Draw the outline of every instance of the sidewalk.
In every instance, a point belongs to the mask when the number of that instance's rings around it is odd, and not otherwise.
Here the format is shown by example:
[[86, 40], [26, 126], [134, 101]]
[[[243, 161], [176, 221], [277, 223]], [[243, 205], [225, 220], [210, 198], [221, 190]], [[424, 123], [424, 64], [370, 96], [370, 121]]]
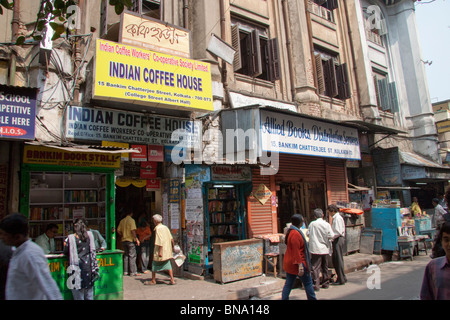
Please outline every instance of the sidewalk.
[[[156, 285], [144, 285], [146, 281], [151, 280], [151, 273], [134, 277], [124, 276], [123, 282], [124, 288], [124, 300], [248, 300], [254, 298], [261, 298], [281, 291], [284, 285], [285, 279], [280, 277], [274, 279], [273, 275], [267, 276], [264, 275], [251, 278], [223, 284], [218, 283], [211, 277], [203, 277], [184, 272], [184, 277], [180, 278], [175, 277], [176, 285], [170, 285], [170, 278], [163, 273], [158, 273], [156, 279]], [[344, 257], [345, 273], [350, 273], [367, 267], [372, 264], [380, 264], [386, 261], [387, 257], [383, 255], [372, 255], [356, 253]]]

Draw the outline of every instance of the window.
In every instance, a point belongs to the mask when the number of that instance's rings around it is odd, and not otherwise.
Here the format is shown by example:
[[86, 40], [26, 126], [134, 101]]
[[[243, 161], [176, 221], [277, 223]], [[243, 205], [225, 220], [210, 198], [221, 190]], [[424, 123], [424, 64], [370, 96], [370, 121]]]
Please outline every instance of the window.
[[373, 76], [376, 93], [377, 99], [377, 104], [380, 109], [384, 111], [394, 113], [399, 111], [399, 106], [396, 86], [396, 82], [388, 82], [388, 78], [386, 74], [379, 73], [374, 71]]
[[[132, 0], [132, 5], [128, 8], [128, 10], [139, 14], [145, 16], [160, 20], [161, 18], [162, 6], [160, 0]], [[101, 3], [100, 32], [100, 36], [103, 37], [108, 33], [108, 28], [111, 28], [111, 25], [119, 22], [120, 18], [115, 12], [114, 7], [109, 4], [109, 0], [102, 0]]]
[[308, 11], [331, 22], [334, 22], [334, 17], [333, 10], [337, 8], [338, 6], [338, 1], [336, 0], [313, 0], [315, 1], [309, 0], [308, 3]]
[[272, 39], [267, 38], [267, 29], [240, 22], [236, 22], [232, 26], [232, 45], [236, 52], [233, 64], [234, 72], [264, 80], [272, 81], [279, 80], [281, 75], [278, 42], [276, 38]]
[[314, 4], [315, 3], [331, 11], [332, 11], [337, 8], [338, 8], [338, 0], [314, 0]]
[[161, 11], [160, 13], [161, 1], [159, 0], [132, 0], [132, 6], [128, 9], [131, 11], [138, 13], [142, 15], [151, 17], [157, 19], [161, 20]]
[[345, 63], [339, 64], [338, 56], [321, 51], [315, 50], [315, 60], [317, 76], [318, 92], [319, 94], [338, 99], [345, 100], [351, 97], [351, 94], [347, 66]]

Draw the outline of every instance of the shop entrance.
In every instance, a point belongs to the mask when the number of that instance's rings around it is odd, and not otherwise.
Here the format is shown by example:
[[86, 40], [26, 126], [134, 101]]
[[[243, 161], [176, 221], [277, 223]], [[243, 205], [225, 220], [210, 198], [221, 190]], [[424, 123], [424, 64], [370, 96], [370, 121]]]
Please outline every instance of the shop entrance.
[[[135, 219], [137, 227], [141, 218], [145, 218], [148, 223], [153, 227], [151, 219], [152, 215], [155, 214], [155, 191], [146, 191], [146, 187], [137, 187], [131, 183], [127, 186], [121, 187], [116, 185], [116, 198], [115, 202], [116, 222], [116, 228], [121, 220], [126, 216], [126, 209], [131, 208], [133, 211], [133, 218]], [[118, 249], [121, 245], [119, 239], [118, 239], [117, 243]]]
[[324, 182], [297, 182], [293, 183], [280, 183], [277, 189], [278, 205], [278, 232], [283, 234], [283, 229], [285, 228], [287, 223], [290, 223], [290, 219], [293, 214], [299, 213], [304, 217], [306, 226], [313, 220], [313, 212], [315, 208], [320, 208], [324, 211], [324, 215], [326, 215], [326, 190]]

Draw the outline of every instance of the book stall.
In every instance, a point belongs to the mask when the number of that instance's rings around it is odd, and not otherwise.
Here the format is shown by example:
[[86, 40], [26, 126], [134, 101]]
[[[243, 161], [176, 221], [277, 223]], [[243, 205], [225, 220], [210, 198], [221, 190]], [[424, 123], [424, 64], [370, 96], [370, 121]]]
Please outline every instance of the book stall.
[[420, 251], [425, 251], [427, 255], [427, 242], [432, 239], [428, 232], [432, 230], [430, 217], [425, 213], [417, 216], [413, 216], [409, 207], [402, 207], [399, 199], [390, 199], [386, 197], [374, 201], [372, 205], [372, 227], [375, 229], [381, 229], [383, 234], [382, 239], [382, 249], [389, 251], [397, 251], [400, 258], [408, 257], [412, 259], [414, 255], [418, 255]]
[[55, 244], [55, 250], [47, 255], [50, 271], [58, 286], [64, 299], [72, 299], [72, 292], [67, 286], [68, 275], [66, 270], [68, 266], [68, 257], [63, 255], [64, 241], [68, 235], [73, 233], [73, 221], [79, 217], [85, 220], [89, 229], [98, 231], [107, 243], [107, 249], [97, 254], [100, 276], [94, 287], [94, 299], [123, 299], [123, 272], [122, 251], [116, 250], [115, 229], [115, 205], [114, 171], [120, 167], [120, 153], [114, 154], [104, 154], [84, 152], [71, 152], [61, 149], [32, 146], [26, 146], [21, 173], [21, 195], [19, 211], [29, 218], [30, 239], [34, 240], [45, 232], [48, 225], [56, 225], [58, 231], [54, 238]]

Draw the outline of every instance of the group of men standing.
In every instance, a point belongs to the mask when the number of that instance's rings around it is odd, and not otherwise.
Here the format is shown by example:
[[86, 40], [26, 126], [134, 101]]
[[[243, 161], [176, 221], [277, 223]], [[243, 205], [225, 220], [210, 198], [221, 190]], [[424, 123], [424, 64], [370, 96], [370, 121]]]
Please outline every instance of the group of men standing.
[[[344, 285], [347, 281], [344, 271], [344, 260], [343, 260], [345, 240], [345, 223], [336, 205], [331, 205], [326, 208], [328, 213], [332, 218], [332, 225], [323, 219], [324, 214], [322, 209], [315, 209], [314, 214], [315, 220], [310, 223], [308, 228], [309, 244], [309, 249], [311, 256], [311, 274], [315, 291], [318, 291], [320, 286], [323, 288], [328, 288], [330, 283], [330, 278], [328, 272], [328, 256], [331, 255], [334, 268], [336, 272], [337, 278], [334, 282], [334, 284]], [[322, 273], [322, 283], [320, 280], [320, 273]]]

